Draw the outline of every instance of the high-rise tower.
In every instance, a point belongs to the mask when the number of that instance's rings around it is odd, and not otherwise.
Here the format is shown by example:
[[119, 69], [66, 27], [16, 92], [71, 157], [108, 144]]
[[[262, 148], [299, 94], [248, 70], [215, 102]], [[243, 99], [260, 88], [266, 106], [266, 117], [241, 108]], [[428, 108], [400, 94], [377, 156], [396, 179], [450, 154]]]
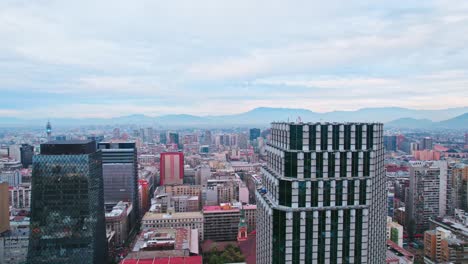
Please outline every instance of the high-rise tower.
[[98, 148], [101, 152], [103, 172], [104, 190], [104, 201], [106, 206], [113, 207], [120, 201], [131, 202], [134, 209], [130, 217], [131, 221], [130, 224], [132, 228], [137, 224], [140, 212], [138, 189], [138, 174], [137, 149], [134, 142], [122, 142], [118, 143], [108, 142], [98, 142]]
[[262, 169], [264, 186], [256, 191], [257, 205], [256, 231], [257, 235], [257, 264], [280, 263], [385, 263], [386, 251], [386, 200], [385, 177], [383, 159], [383, 124], [377, 123], [272, 123], [271, 140], [266, 147], [268, 165]]
[[51, 125], [50, 121], [48, 121], [46, 127], [46, 132], [48, 141], [52, 140], [51, 139], [52, 128]]
[[107, 253], [107, 246], [104, 207], [102, 169], [100, 152], [96, 152], [96, 143], [92, 141], [52, 141], [41, 145], [41, 154], [33, 157], [30, 234], [28, 256], [28, 264], [42, 263], [106, 263]]

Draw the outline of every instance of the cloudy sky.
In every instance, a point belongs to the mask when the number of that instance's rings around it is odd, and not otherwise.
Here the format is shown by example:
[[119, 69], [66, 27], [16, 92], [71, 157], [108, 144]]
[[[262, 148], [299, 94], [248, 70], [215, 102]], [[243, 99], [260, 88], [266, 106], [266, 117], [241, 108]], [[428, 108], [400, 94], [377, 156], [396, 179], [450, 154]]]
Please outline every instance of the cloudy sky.
[[314, 111], [351, 110], [365, 107], [396, 106], [420, 109], [433, 109], [468, 106], [468, 1], [426, 0], [311, 1], [241, 0], [233, 1], [205, 0], [171, 1], [98, 1], [0, 0], [0, 117], [107, 117], [134, 114], [160, 115], [169, 113], [206, 114], [240, 113], [261, 106], [306, 108]]

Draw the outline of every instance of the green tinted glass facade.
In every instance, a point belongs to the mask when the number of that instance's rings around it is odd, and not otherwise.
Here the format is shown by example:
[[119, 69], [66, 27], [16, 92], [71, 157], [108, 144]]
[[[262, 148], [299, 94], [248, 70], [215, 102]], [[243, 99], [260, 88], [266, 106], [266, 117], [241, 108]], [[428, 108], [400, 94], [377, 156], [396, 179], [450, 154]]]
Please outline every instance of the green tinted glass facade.
[[28, 263], [105, 263], [107, 254], [107, 243], [105, 231], [102, 167], [99, 153], [78, 155], [42, 155], [34, 156], [33, 165], [32, 184], [30, 238], [28, 254]]

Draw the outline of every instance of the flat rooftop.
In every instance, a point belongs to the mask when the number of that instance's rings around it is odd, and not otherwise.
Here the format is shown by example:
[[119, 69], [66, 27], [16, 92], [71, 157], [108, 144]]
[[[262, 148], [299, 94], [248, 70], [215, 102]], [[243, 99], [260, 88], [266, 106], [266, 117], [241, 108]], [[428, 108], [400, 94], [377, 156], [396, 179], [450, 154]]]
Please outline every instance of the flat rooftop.
[[200, 212], [178, 212], [170, 214], [164, 213], [159, 213], [147, 212], [144, 216], [142, 220], [144, 221], [147, 220], [169, 219], [179, 219], [198, 218], [203, 218], [203, 214]]

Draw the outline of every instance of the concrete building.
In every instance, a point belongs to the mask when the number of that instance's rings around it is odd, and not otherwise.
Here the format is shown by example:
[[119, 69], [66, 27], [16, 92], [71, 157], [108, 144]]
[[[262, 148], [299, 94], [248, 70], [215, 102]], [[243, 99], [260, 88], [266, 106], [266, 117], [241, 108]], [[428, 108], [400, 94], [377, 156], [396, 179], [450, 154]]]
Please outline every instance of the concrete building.
[[0, 182], [7, 182], [9, 186], [17, 186], [21, 184], [22, 184], [22, 177], [20, 171], [17, 169], [13, 169], [15, 170], [0, 170]]
[[205, 240], [224, 241], [236, 241], [238, 233], [238, 227], [240, 220], [240, 209], [234, 207], [230, 204], [222, 204], [219, 206], [203, 206], [204, 226], [204, 234]]
[[133, 207], [131, 203], [121, 201], [114, 206], [110, 212], [106, 212], [105, 216], [106, 222], [106, 230], [115, 231], [115, 237], [116, 245], [122, 245], [126, 243], [131, 228], [130, 224], [129, 219], [132, 213]]
[[203, 241], [204, 237], [203, 214], [199, 212], [167, 213], [157, 213], [147, 212], [144, 216], [142, 220], [142, 229], [161, 228], [178, 228], [197, 229], [199, 233], [199, 239]]
[[31, 204], [31, 185], [29, 184], [22, 184], [17, 186], [9, 188], [9, 205], [17, 209], [29, 209]]
[[272, 123], [271, 138], [265, 149], [267, 153], [267, 167], [262, 169], [263, 179], [263, 186], [256, 191], [257, 200], [257, 260], [257, 264], [277, 263], [385, 263], [386, 250], [386, 180], [384, 167], [383, 124], [377, 123]]
[[425, 161], [429, 161], [440, 160], [441, 156], [441, 153], [437, 151], [425, 149], [426, 150], [421, 150], [413, 151], [412, 155], [413, 155], [416, 160]]
[[424, 150], [431, 150], [433, 147], [433, 139], [430, 137], [426, 137], [422, 139], [421, 144], [421, 149]]
[[26, 258], [28, 250], [29, 240], [28, 236], [9, 236], [1, 237], [0, 235], [0, 264], [19, 264], [26, 263]]
[[403, 247], [403, 226], [396, 222], [393, 222], [393, 221], [391, 217], [387, 217], [387, 240], [390, 240], [397, 244], [399, 247]]
[[248, 225], [248, 231], [249, 233], [256, 229], [256, 213], [257, 207], [256, 205], [252, 205], [247, 204], [242, 206], [243, 211], [244, 209], [245, 219]]
[[457, 164], [450, 167], [449, 170], [450, 187], [451, 195], [450, 203], [447, 203], [451, 213], [453, 213], [455, 209], [461, 209], [468, 212], [468, 165], [464, 164]]
[[468, 241], [466, 241], [459, 239], [448, 230], [438, 226], [435, 230], [429, 230], [424, 233], [424, 259], [425, 263], [458, 263], [462, 264], [468, 262]]
[[414, 162], [410, 162], [410, 186], [408, 195], [406, 198], [406, 220], [407, 228], [413, 228], [415, 233], [422, 234], [424, 231], [429, 229], [429, 219], [432, 218], [441, 217], [445, 216], [447, 203], [447, 161], [416, 161]]
[[[149, 259], [151, 263], [166, 263], [161, 261], [161, 258], [168, 257], [173, 259], [167, 263], [193, 263], [191, 262], [179, 262], [183, 257], [197, 255], [199, 254], [199, 247], [198, 232], [196, 229], [176, 228], [165, 228], [161, 229], [152, 228], [142, 231], [136, 239], [132, 250], [125, 259], [143, 259], [133, 263], [146, 263]], [[121, 263], [128, 263], [124, 261]], [[154, 261], [152, 260], [158, 258]]]
[[[197, 196], [201, 197], [203, 187], [199, 185], [184, 185], [180, 184], [182, 185], [170, 185], [162, 186], [165, 188], [161, 190], [164, 194], [165, 193], [169, 194], [173, 196]], [[155, 192], [155, 196], [159, 193]]]
[[9, 198], [8, 200], [9, 194], [9, 186], [7, 182], [0, 182], [0, 234], [4, 233], [10, 229], [9, 212]]
[[184, 154], [181, 152], [167, 152], [165, 153], [161, 153], [160, 164], [160, 185], [166, 185], [183, 184], [184, 170]]

